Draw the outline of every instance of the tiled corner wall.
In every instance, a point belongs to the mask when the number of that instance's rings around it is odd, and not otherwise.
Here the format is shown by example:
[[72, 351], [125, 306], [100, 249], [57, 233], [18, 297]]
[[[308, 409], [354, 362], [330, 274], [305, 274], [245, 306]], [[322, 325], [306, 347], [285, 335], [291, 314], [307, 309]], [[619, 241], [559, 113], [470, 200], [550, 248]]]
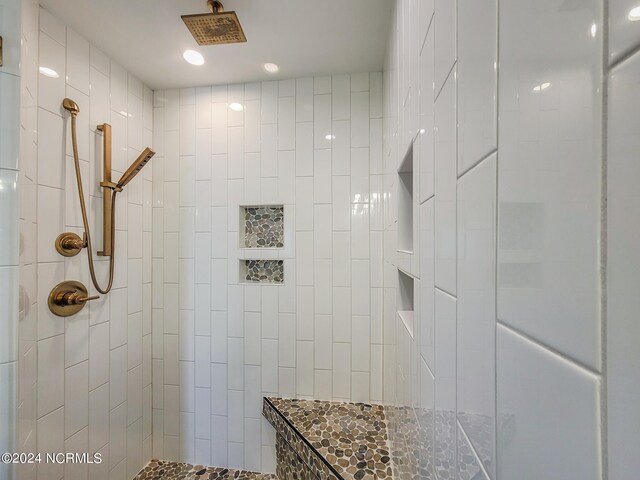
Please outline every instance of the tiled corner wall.
[[[18, 232], [19, 212], [18, 166], [20, 143], [20, 96], [21, 74], [20, 66], [21, 56], [21, 0], [5, 0], [0, 3], [0, 23], [3, 39], [3, 64], [0, 68], [0, 287], [0, 451], [15, 451], [17, 443], [15, 433], [18, 422], [17, 402], [18, 366], [19, 281], [20, 243]], [[0, 478], [13, 480], [15, 472], [12, 466], [0, 464]]]
[[[20, 137], [19, 187], [20, 193], [19, 226], [17, 230], [20, 240], [19, 281], [19, 322], [17, 331], [18, 343], [18, 388], [15, 393], [20, 421], [17, 428], [13, 433], [16, 437], [16, 446], [12, 451], [25, 452], [35, 452], [37, 448], [37, 397], [38, 393], [37, 370], [37, 257], [36, 245], [37, 225], [36, 209], [37, 201], [37, 159], [38, 69], [39, 17], [39, 6], [37, 0], [22, 0], [22, 79], [20, 87], [21, 103], [20, 119], [21, 123]], [[32, 479], [37, 477], [36, 465], [18, 465], [17, 478]]]
[[[275, 473], [275, 435], [261, 415], [262, 395], [358, 401], [382, 401], [382, 74], [377, 72], [154, 92], [154, 136], [158, 150], [153, 179], [153, 441], [155, 457]], [[240, 207], [248, 205], [284, 205], [284, 247], [280, 249], [240, 249]], [[239, 277], [239, 262], [244, 259], [280, 259], [284, 261], [284, 285], [244, 285]], [[229, 109], [231, 103], [243, 104], [243, 112]]]
[[640, 256], [638, 248], [640, 244], [640, 196], [638, 186], [640, 179], [640, 98], [638, 88], [640, 81], [640, 21], [629, 21], [629, 12], [639, 4], [629, 0], [609, 2], [608, 115], [607, 184], [605, 192], [608, 198], [606, 251], [607, 255], [607, 301], [606, 305], [607, 341], [606, 348], [608, 464], [609, 479], [625, 479], [635, 477], [640, 467], [640, 413], [636, 407], [640, 399], [640, 331], [638, 293], [640, 289]]
[[[604, 382], [601, 301], [602, 142], [604, 5], [601, 0], [590, 0], [558, 9], [558, 2], [517, 0], [397, 0], [384, 75], [384, 132], [385, 212], [384, 398], [389, 414], [393, 449], [430, 452], [427, 478], [491, 479], [604, 478], [606, 444], [602, 445]], [[637, 175], [636, 134], [619, 136], [618, 154], [626, 161], [618, 179], [629, 189], [610, 208], [624, 210], [625, 220], [611, 218], [610, 242], [617, 240], [621, 272], [611, 271], [610, 283], [629, 296], [609, 305], [609, 329], [610, 381], [618, 368], [618, 397], [609, 385], [609, 401], [618, 401], [609, 424], [609, 458], [617, 458], [619, 473], [608, 478], [634, 478], [638, 459], [621, 446], [637, 443], [638, 419], [629, 390], [637, 377], [625, 355], [637, 344], [637, 336], [629, 335], [637, 301], [630, 282], [630, 246], [638, 239], [637, 218], [628, 223], [629, 205], [638, 198], [632, 179]], [[396, 199], [397, 170], [412, 141], [414, 158], [414, 246], [413, 259], [396, 249], [396, 232], [402, 227]], [[395, 311], [397, 267], [414, 277], [415, 301], [414, 328], [408, 329]], [[620, 84], [619, 120], [629, 131], [637, 126], [637, 96], [629, 86], [638, 79], [631, 60], [618, 70], [631, 76]], [[626, 30], [620, 37], [638, 36], [638, 27], [623, 21], [633, 2], [617, 2], [618, 15]], [[421, 441], [413, 445], [405, 431], [409, 428], [424, 431]], [[417, 464], [399, 466], [400, 479], [419, 468]], [[623, 189], [609, 182], [610, 200]], [[617, 51], [627, 51], [634, 42], [628, 42]]]
[[[96, 131], [97, 123], [110, 123], [113, 128], [113, 175], [121, 174], [152, 138], [152, 91], [76, 33], [33, 2], [23, 1], [23, 28], [22, 137], [20, 173], [20, 301], [18, 409], [20, 418], [18, 436], [20, 452], [100, 452], [104, 460], [100, 465], [25, 465], [20, 478], [55, 480], [64, 478], [131, 479], [151, 457], [151, 185], [153, 162], [118, 197], [116, 217], [116, 274], [114, 290], [91, 303], [80, 313], [67, 319], [53, 316], [47, 308], [47, 297], [52, 287], [64, 280], [79, 280], [90, 287], [86, 251], [73, 258], [62, 258], [52, 244], [59, 233], [67, 231], [81, 232], [82, 222], [79, 208], [71, 148], [69, 122], [60, 105], [65, 95], [77, 101], [81, 110], [78, 119], [79, 154], [94, 244], [99, 249], [102, 242], [102, 198], [98, 186], [102, 173], [102, 138]], [[96, 256], [97, 277], [105, 284], [109, 261]], [[39, 65], [56, 71], [56, 78], [37, 73]]]

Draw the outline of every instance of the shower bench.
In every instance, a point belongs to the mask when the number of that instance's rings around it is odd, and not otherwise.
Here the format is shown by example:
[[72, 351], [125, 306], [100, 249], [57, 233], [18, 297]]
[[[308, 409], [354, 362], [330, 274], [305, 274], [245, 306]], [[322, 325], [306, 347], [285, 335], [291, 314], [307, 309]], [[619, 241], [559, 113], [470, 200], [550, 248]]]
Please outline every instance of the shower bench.
[[380, 480], [392, 478], [392, 463], [389, 451], [384, 407], [376, 405], [263, 397], [263, 415], [272, 424], [276, 431], [277, 476], [279, 480]]

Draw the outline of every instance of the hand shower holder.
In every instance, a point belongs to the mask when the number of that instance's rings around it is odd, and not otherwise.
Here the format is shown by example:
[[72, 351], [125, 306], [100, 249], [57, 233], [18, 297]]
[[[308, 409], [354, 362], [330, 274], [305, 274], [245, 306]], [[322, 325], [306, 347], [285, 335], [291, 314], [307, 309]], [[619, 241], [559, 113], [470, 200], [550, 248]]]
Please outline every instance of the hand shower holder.
[[[115, 202], [116, 196], [142, 169], [156, 153], [148, 146], [124, 173], [118, 183], [112, 183], [112, 141], [111, 126], [106, 123], [97, 125], [97, 130], [103, 134], [103, 181], [99, 183], [103, 191], [103, 250], [96, 253], [100, 256], [109, 256], [109, 279], [106, 287], [101, 287], [97, 280], [94, 264], [92, 244], [87, 211], [84, 196], [77, 142], [77, 132], [76, 127], [77, 117], [80, 111], [78, 104], [67, 97], [63, 101], [63, 108], [69, 112], [71, 119], [71, 128], [73, 155], [77, 185], [84, 230], [84, 238], [69, 232], [61, 234], [56, 241], [56, 249], [61, 255], [68, 256], [76, 255], [82, 248], [86, 248], [88, 253], [88, 261], [91, 280], [97, 292], [101, 294], [108, 294], [112, 287], [114, 278]], [[76, 294], [56, 298], [54, 304], [50, 304], [50, 308], [59, 307], [61, 302], [71, 303], [75, 306], [94, 298]]]
[[72, 232], [66, 232], [61, 234], [56, 238], [55, 245], [56, 251], [63, 256], [68, 257], [72, 257], [78, 254], [81, 250], [87, 246], [87, 239], [86, 234], [83, 234], [83, 238]]
[[97, 125], [97, 130], [103, 133], [103, 181], [99, 183], [103, 190], [103, 250], [97, 252], [97, 256], [111, 256], [113, 247], [112, 242], [112, 234], [111, 230], [114, 226], [112, 224], [112, 207], [113, 209], [112, 197], [114, 191], [122, 191], [112, 181], [112, 138], [111, 125], [106, 123]]

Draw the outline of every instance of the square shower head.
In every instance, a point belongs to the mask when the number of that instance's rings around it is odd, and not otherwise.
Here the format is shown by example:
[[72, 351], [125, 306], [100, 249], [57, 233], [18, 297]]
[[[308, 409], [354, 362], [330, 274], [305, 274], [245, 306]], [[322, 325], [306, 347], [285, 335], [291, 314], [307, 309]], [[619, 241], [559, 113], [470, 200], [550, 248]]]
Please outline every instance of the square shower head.
[[247, 41], [244, 33], [237, 16], [234, 11], [188, 15], [181, 16], [185, 24], [197, 42], [201, 46], [210, 45], [237, 43], [242, 43]]

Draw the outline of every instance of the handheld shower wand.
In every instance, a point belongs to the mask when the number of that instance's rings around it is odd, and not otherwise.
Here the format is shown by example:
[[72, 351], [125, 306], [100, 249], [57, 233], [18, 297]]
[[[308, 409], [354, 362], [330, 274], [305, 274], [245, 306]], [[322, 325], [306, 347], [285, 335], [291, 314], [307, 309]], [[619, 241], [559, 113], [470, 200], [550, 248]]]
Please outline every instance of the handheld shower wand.
[[114, 279], [115, 237], [115, 204], [116, 196], [139, 172], [156, 153], [148, 147], [127, 170], [117, 184], [111, 183], [111, 161], [110, 126], [104, 124], [97, 127], [105, 134], [104, 169], [104, 181], [100, 183], [104, 190], [104, 216], [103, 220], [104, 228], [105, 250], [99, 253], [110, 257], [109, 264], [109, 278], [107, 286], [103, 289], [98, 283], [95, 272], [91, 237], [83, 190], [83, 184], [80, 169], [77, 141], [76, 122], [80, 109], [77, 103], [66, 97], [63, 102], [63, 108], [69, 112], [71, 117], [72, 144], [75, 170], [84, 230], [84, 239], [74, 242], [68, 238], [68, 234], [64, 234], [59, 237], [61, 243], [56, 247], [64, 256], [68, 253], [72, 255], [78, 253], [80, 249], [86, 246], [87, 250], [90, 274], [92, 282], [98, 292], [106, 295], [112, 288]]
[[122, 189], [138, 174], [151, 158], [155, 155], [154, 151], [147, 147], [137, 159], [136, 159], [122, 176], [117, 185], [117, 188]]

